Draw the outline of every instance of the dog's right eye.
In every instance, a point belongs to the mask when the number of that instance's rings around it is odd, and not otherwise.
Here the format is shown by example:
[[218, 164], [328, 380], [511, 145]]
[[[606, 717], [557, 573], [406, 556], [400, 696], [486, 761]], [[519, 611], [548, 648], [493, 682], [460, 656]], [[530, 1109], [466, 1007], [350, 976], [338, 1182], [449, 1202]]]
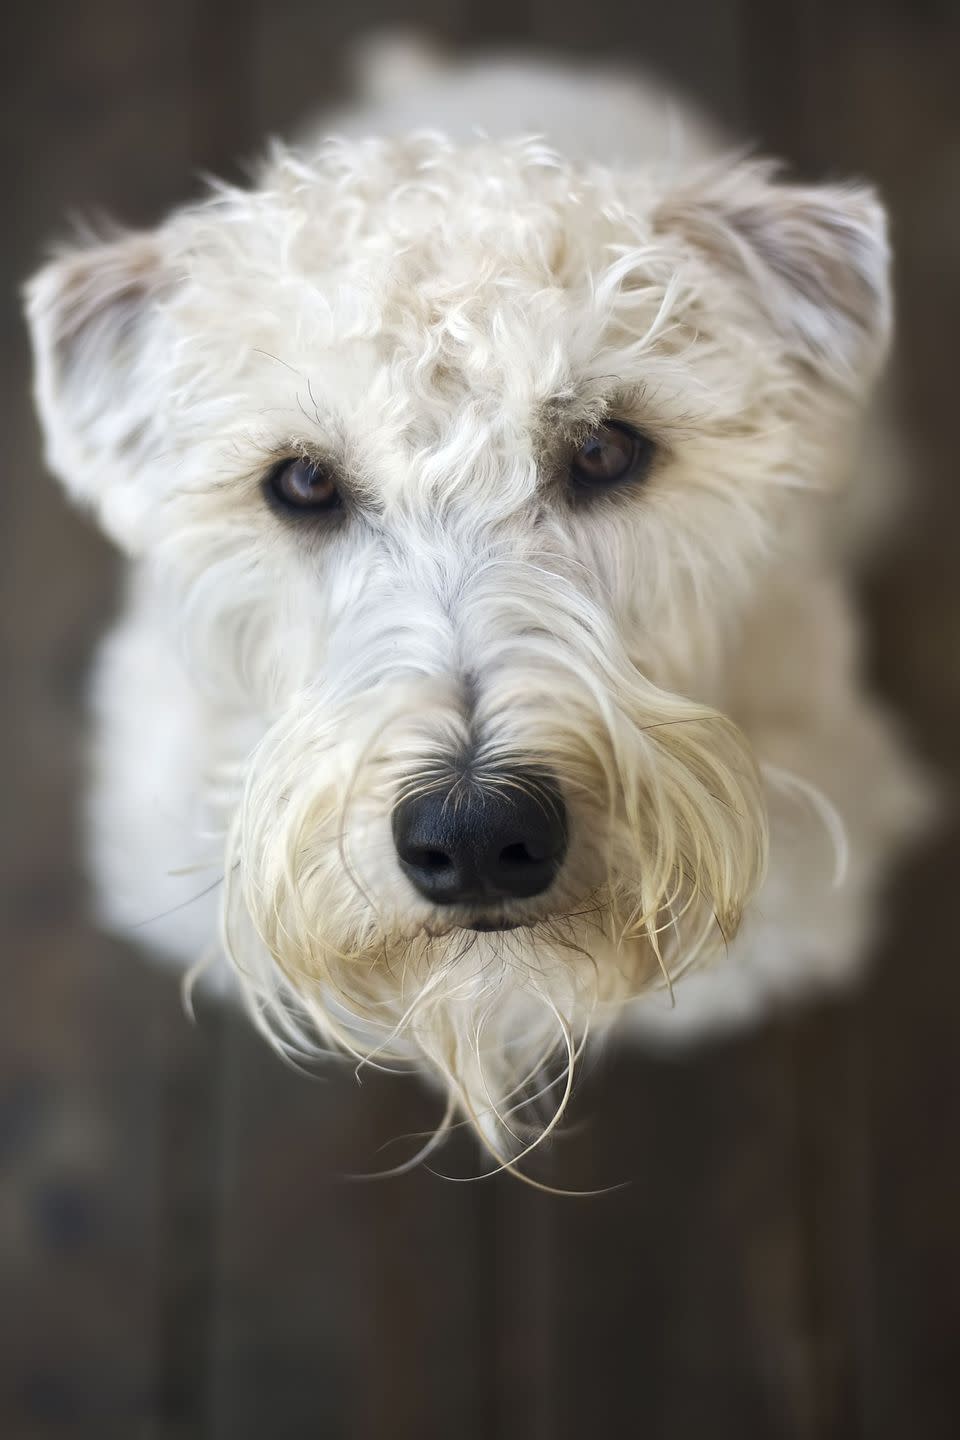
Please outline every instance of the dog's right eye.
[[289, 512], [329, 512], [341, 508], [342, 500], [335, 478], [329, 469], [319, 462], [302, 458], [290, 457], [278, 463], [268, 474], [265, 481], [265, 489], [268, 500], [276, 507]]
[[645, 478], [654, 458], [655, 446], [650, 438], [622, 422], [608, 421], [583, 438], [571, 461], [571, 476], [575, 486], [581, 492], [609, 489], [627, 482], [639, 482]]

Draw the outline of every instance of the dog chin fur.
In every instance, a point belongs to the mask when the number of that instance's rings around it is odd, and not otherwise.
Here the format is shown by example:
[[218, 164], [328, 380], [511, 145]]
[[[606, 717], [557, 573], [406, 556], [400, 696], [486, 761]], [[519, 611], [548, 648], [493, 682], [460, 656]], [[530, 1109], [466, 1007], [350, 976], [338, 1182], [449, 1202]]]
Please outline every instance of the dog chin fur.
[[[369, 103], [335, 119], [336, 135], [273, 148], [250, 191], [221, 186], [147, 235], [118, 234], [59, 253], [27, 287], [48, 463], [130, 557], [126, 609], [97, 660], [89, 845], [103, 919], [186, 967], [216, 956], [273, 1044], [300, 1057], [331, 1046], [374, 1062], [403, 1056], [435, 1077], [500, 1157], [521, 1154], [560, 1119], [586, 1033], [618, 1028], [665, 1042], [744, 1022], [807, 990], [846, 985], [858, 972], [880, 918], [880, 891], [892, 861], [929, 815], [928, 787], [862, 679], [849, 569], [891, 484], [871, 397], [889, 344], [890, 304], [884, 211], [866, 186], [791, 186], [769, 165], [730, 154], [700, 118], [649, 80], [510, 62], [451, 67], [405, 48], [368, 59]], [[552, 889], [499, 912], [513, 928], [485, 933], [418, 897], [396, 863], [390, 816], [408, 787], [436, 785], [468, 744], [481, 788], [516, 764], [550, 768], [571, 815], [568, 857]], [[657, 456], [643, 487], [578, 506], [563, 486], [568, 446], [610, 415], [651, 436]], [[329, 524], [294, 525], [264, 504], [261, 480], [279, 455], [321, 454], [343, 475], [352, 509]]]

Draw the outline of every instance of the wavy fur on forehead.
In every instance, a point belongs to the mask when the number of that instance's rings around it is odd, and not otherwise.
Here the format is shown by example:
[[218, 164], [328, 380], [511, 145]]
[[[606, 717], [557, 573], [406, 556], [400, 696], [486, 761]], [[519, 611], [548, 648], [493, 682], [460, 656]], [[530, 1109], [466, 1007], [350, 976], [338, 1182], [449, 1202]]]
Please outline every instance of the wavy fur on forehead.
[[[194, 372], [201, 387], [206, 346], [241, 379], [254, 350], [276, 343], [278, 357], [296, 359], [326, 345], [372, 342], [391, 365], [382, 382], [387, 421], [408, 422], [413, 406], [461, 399], [468, 386], [478, 409], [495, 401], [501, 421], [528, 424], [532, 406], [566, 396], [575, 383], [586, 396], [605, 393], [644, 356], [644, 382], [669, 416], [729, 422], [743, 416], [752, 383], [762, 371], [768, 390], [801, 391], [782, 363], [783, 343], [756, 326], [756, 304], [746, 286], [729, 286], [718, 295], [714, 260], [694, 241], [681, 246], [670, 224], [680, 209], [660, 205], [660, 192], [648, 173], [627, 177], [599, 167], [575, 168], [537, 141], [490, 142], [464, 147], [427, 135], [408, 140], [330, 141], [311, 154], [278, 148], [252, 191], [217, 186], [208, 200], [183, 212], [168, 228], [172, 265], [187, 283], [167, 292], [181, 340], [173, 379], [188, 397]], [[225, 302], [216, 334], [204, 325], [191, 326], [191, 295], [203, 305], [219, 294]], [[696, 343], [696, 366], [677, 365]], [[712, 353], [719, 325], [723, 340]]]

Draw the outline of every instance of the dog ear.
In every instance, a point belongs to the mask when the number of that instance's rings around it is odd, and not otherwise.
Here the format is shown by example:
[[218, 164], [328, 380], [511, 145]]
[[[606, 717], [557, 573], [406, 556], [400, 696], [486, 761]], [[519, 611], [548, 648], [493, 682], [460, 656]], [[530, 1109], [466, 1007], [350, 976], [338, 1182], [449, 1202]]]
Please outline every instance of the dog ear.
[[873, 379], [886, 351], [892, 321], [886, 215], [872, 189], [859, 185], [798, 186], [776, 180], [774, 166], [741, 161], [668, 196], [660, 206], [655, 221], [657, 228], [681, 235], [709, 257], [746, 281], [794, 358], [852, 389], [859, 389]]
[[158, 376], [162, 373], [157, 308], [169, 283], [160, 242], [153, 234], [128, 234], [109, 241], [63, 252], [37, 273], [25, 287], [26, 312], [34, 353], [34, 393], [44, 433], [47, 462], [72, 495], [95, 508], [105, 529], [124, 545], [129, 545], [145, 507], [134, 481], [147, 460], [158, 434]]

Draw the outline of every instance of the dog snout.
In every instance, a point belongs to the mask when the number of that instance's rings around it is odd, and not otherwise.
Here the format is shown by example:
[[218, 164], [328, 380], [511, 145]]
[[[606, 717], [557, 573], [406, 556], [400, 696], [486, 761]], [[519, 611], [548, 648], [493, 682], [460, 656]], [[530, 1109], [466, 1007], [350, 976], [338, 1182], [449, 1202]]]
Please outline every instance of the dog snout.
[[481, 904], [534, 897], [550, 887], [563, 861], [567, 844], [566, 809], [558, 786], [551, 776], [515, 772], [483, 784], [467, 776], [404, 799], [393, 813], [393, 837], [400, 866], [420, 894], [437, 905]]

